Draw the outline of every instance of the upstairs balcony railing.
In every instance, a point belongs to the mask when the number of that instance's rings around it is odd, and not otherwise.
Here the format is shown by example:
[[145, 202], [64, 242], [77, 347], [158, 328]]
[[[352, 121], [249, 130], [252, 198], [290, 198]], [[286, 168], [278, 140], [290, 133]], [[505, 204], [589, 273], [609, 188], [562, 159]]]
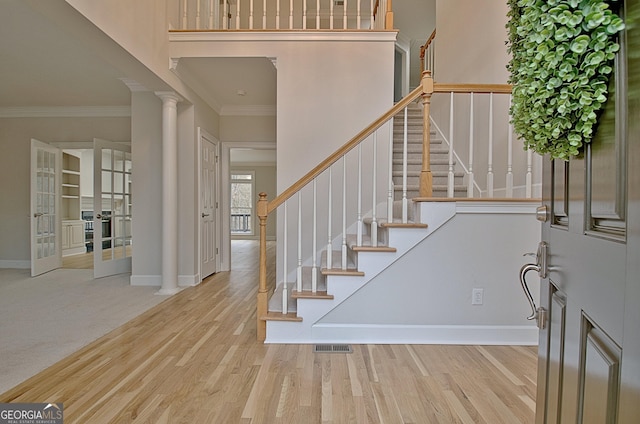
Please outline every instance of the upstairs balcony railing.
[[191, 31], [240, 30], [388, 30], [393, 29], [392, 0], [222, 0], [175, 0], [174, 6], [170, 11], [171, 30]]

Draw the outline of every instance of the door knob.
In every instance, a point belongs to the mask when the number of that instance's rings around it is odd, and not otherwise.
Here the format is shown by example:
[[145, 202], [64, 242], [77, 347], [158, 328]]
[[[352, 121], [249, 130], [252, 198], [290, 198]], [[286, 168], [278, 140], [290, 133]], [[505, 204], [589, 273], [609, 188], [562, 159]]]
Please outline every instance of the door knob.
[[39, 213], [34, 213], [34, 218], [36, 218], [40, 217], [44, 215], [43, 213], [37, 212]]
[[210, 216], [210, 214], [207, 214], [203, 213], [201, 214], [202, 218], [204, 218], [208, 216]]
[[102, 219], [102, 215], [101, 214], [97, 214], [96, 217], [96, 219]]

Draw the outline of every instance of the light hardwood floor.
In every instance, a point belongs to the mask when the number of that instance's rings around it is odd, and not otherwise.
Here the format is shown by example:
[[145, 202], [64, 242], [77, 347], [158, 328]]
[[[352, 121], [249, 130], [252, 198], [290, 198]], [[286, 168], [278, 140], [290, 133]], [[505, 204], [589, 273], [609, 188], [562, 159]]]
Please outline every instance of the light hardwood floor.
[[535, 405], [536, 351], [533, 347], [401, 345], [355, 345], [352, 354], [313, 353], [311, 345], [265, 345], [255, 340], [256, 246], [255, 242], [234, 242], [234, 271], [214, 275], [198, 286], [184, 290], [133, 320], [0, 396], [0, 402], [64, 402], [65, 423], [295, 423], [508, 423], [533, 423]]

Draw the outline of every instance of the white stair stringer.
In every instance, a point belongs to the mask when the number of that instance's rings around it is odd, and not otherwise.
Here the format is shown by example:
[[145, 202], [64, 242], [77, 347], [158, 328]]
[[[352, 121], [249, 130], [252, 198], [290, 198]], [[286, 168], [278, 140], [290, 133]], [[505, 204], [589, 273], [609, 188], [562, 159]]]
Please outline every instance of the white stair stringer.
[[326, 275], [326, 282], [327, 293], [333, 295], [333, 299], [297, 299], [297, 316], [302, 318], [302, 322], [282, 321], [267, 321], [267, 327], [265, 343], [300, 344], [327, 343], [334, 342], [326, 331], [315, 332], [314, 327], [317, 322], [405, 254], [452, 218], [456, 212], [455, 203], [447, 202], [430, 204], [428, 217], [420, 211], [417, 222], [428, 223], [428, 228], [388, 228], [388, 245], [395, 248], [396, 252], [358, 252], [357, 262], [359, 271], [365, 272], [363, 276], [336, 275]]

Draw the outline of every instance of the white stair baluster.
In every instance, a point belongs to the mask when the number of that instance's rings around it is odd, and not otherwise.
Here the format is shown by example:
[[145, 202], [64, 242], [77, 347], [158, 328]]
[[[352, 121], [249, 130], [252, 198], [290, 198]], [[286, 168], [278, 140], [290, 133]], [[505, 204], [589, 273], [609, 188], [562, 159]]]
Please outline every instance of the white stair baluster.
[[487, 185], [487, 192], [489, 198], [494, 198], [494, 179], [492, 161], [493, 163], [493, 93], [490, 93], [489, 116], [489, 135], [488, 158]]
[[357, 204], [357, 225], [356, 246], [362, 246], [363, 230], [362, 205], [362, 143], [358, 145], [358, 171]]
[[235, 29], [240, 29], [240, 8], [241, 0], [238, 0], [236, 6], [236, 24]]
[[267, 28], [267, 5], [266, 0], [263, 0], [263, 19], [262, 28], [265, 29]]
[[287, 210], [287, 203], [285, 200], [284, 207], [284, 216], [283, 249], [283, 281], [282, 304], [282, 313], [287, 315], [288, 311], [288, 297], [287, 276], [288, 272], [287, 265], [287, 251], [288, 247], [287, 243], [288, 239], [287, 232], [288, 227]]
[[293, 0], [290, 0], [289, 15], [289, 29], [293, 29], [293, 24], [294, 20], [293, 19], [294, 13], [293, 15], [294, 9]]
[[277, 0], [276, 3], [276, 29], [280, 29], [280, 0]]
[[469, 128], [469, 156], [467, 196], [469, 198], [474, 198], [474, 175], [473, 171], [474, 149], [474, 95], [473, 91], [470, 95], [470, 105]]
[[527, 150], [527, 162], [526, 183], [526, 198], [531, 198], [532, 196], [532, 150], [528, 149], [530, 150]]
[[374, 26], [374, 0], [370, 0], [370, 28], [371, 30], [375, 29]]
[[511, 123], [509, 123], [508, 128], [508, 154], [507, 158], [508, 164], [507, 164], [506, 187], [506, 198], [513, 198], [513, 173], [512, 169], [513, 165], [513, 128]]
[[377, 131], [373, 133], [373, 150], [372, 173], [372, 219], [370, 227], [371, 237], [371, 247], [378, 247], [378, 228], [376, 206], [377, 208], [377, 198], [376, 194], [377, 190]]
[[317, 0], [316, 3], [316, 29], [319, 29], [320, 27], [320, 0]]
[[196, 30], [202, 29], [201, 28], [201, 2], [200, 0], [196, 0]]
[[332, 202], [332, 184], [331, 171], [331, 166], [328, 170], [328, 194], [327, 211], [328, 223], [327, 228], [328, 238], [326, 252], [327, 269], [333, 269], [332, 258]]
[[347, 16], [348, 0], [344, 0], [343, 13], [343, 29], [347, 29]]
[[209, 0], [208, 5], [209, 11], [208, 28], [211, 29], [216, 29], [218, 28], [217, 24], [218, 20], [216, 18], [217, 14], [219, 11], [217, 7], [214, 7], [214, 2], [213, 0]]
[[313, 181], [313, 214], [312, 237], [312, 291], [314, 294], [317, 290], [317, 187], [316, 178]]
[[361, 1], [363, 0], [357, 0], [357, 23], [356, 27], [359, 31], [361, 28]]
[[405, 107], [404, 112], [403, 137], [402, 174], [402, 222], [407, 224], [408, 218], [408, 210], [407, 187], [408, 165], [408, 107]]
[[334, 1], [332, 0], [330, 0], [330, 15], [329, 20], [330, 28], [328, 29], [334, 29]]
[[341, 269], [346, 271], [347, 267], [347, 209], [346, 204], [347, 198], [346, 194], [347, 188], [347, 184], [346, 159], [346, 155], [342, 157], [343, 162], [342, 191], [342, 234], [341, 257]]
[[296, 286], [296, 290], [301, 293], [302, 289], [302, 211], [301, 190], [298, 193], [298, 208], [297, 231], [297, 263]]
[[183, 0], [182, 5], [182, 28], [180, 29], [188, 29], [188, 5], [187, 0]]
[[229, 5], [227, 1], [224, 1], [223, 11], [222, 26], [224, 30], [229, 29]]
[[307, 29], [307, 0], [303, 0], [303, 8], [302, 27], [303, 29]]
[[249, 22], [249, 29], [253, 29], [254, 17], [254, 0], [250, 0]]
[[450, 198], [454, 197], [454, 186], [455, 182], [454, 177], [453, 154], [454, 148], [454, 94], [452, 91], [450, 94], [450, 105], [449, 128], [449, 139], [448, 172], [447, 195]]

